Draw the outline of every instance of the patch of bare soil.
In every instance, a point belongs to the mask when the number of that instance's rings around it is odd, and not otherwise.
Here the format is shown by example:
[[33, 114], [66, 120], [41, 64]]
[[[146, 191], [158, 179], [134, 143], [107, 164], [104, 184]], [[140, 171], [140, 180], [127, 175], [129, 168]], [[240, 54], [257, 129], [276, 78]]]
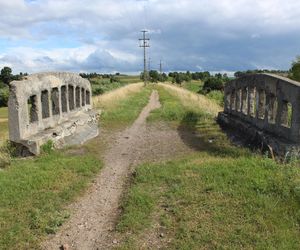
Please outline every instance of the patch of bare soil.
[[151, 111], [160, 107], [158, 92], [153, 91], [148, 104], [131, 127], [117, 133], [106, 152], [104, 158], [104, 167], [86, 194], [77, 202], [71, 206], [72, 215], [69, 221], [65, 223], [57, 234], [49, 238], [42, 246], [43, 249], [59, 249], [63, 244], [72, 250], [99, 249], [107, 249], [111, 248], [117, 243], [114, 239], [113, 232], [115, 225], [120, 213], [119, 207], [121, 198], [130, 175], [136, 165], [146, 162], [160, 161], [182, 156], [194, 152], [191, 148], [183, 142], [177, 130], [171, 128], [163, 123], [158, 123], [150, 125], [146, 123], [146, 119]]

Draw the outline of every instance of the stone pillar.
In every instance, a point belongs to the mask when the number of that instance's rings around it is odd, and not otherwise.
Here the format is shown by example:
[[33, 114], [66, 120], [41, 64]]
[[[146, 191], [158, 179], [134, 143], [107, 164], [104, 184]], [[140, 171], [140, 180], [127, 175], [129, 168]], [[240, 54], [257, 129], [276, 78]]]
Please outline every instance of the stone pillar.
[[256, 117], [255, 116], [255, 101], [256, 103], [255, 97], [256, 93], [254, 92], [256, 92], [254, 87], [249, 87], [248, 90], [248, 116]]
[[242, 105], [241, 110], [243, 114], [247, 115], [248, 113], [248, 89], [250, 89], [246, 87], [242, 89]]

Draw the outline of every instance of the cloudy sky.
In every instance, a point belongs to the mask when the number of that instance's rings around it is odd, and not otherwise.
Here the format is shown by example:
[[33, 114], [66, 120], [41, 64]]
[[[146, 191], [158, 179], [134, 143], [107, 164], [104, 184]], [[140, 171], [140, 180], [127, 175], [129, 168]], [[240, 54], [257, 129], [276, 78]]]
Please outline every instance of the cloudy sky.
[[163, 60], [164, 71], [183, 70], [200, 71], [204, 70], [213, 71], [233, 71], [258, 68], [279, 69], [289, 69], [292, 60], [300, 53], [300, 0], [294, 0], [128, 0], [0, 0], [0, 68], [6, 65], [13, 68], [14, 73], [23, 72], [55, 71], [96, 72], [139, 72], [142, 68], [142, 50], [138, 46], [138, 39], [141, 35], [140, 30], [146, 28], [150, 30], [151, 46], [149, 53], [152, 68], [158, 68], [159, 61]]

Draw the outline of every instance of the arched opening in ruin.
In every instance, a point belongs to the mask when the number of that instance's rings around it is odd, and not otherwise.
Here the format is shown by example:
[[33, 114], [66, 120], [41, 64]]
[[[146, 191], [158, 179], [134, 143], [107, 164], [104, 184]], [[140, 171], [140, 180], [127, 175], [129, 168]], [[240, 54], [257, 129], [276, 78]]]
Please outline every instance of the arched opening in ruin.
[[42, 113], [42, 117], [43, 119], [48, 118], [50, 117], [49, 98], [49, 94], [48, 90], [43, 90], [41, 93], [41, 97]]
[[67, 112], [67, 90], [65, 85], [63, 86], [61, 86], [61, 102], [62, 112], [65, 113]]
[[27, 104], [28, 105], [29, 121], [31, 123], [37, 122], [38, 120], [38, 115], [37, 96], [35, 95], [33, 95], [29, 97]]
[[238, 89], [236, 93], [236, 110], [237, 112], [241, 112], [241, 104], [242, 104], [241, 100], [242, 94], [242, 90], [240, 89]]
[[247, 115], [248, 111], [248, 87], [244, 88], [242, 90], [242, 113], [246, 115]]
[[275, 124], [276, 122], [277, 112], [278, 108], [278, 104], [277, 97], [273, 94], [269, 94], [268, 99], [267, 109], [268, 113], [268, 122], [271, 124]]
[[90, 102], [90, 91], [87, 90], [86, 93], [86, 104], [88, 105], [92, 104]]
[[249, 115], [253, 117], [256, 117], [256, 88], [254, 87], [250, 87], [248, 90], [248, 99], [249, 111]]
[[282, 101], [281, 105], [282, 105], [280, 120], [280, 124], [285, 127], [290, 128], [292, 124], [293, 108], [291, 103], [287, 101]]
[[75, 96], [76, 102], [76, 108], [80, 108], [80, 87], [77, 86], [75, 90], [76, 94], [76, 98]]
[[74, 110], [75, 106], [74, 99], [74, 87], [72, 85], [68, 85], [68, 89], [69, 101], [69, 108], [70, 110]]
[[53, 116], [58, 115], [59, 115], [60, 111], [59, 104], [59, 92], [58, 88], [53, 88], [51, 92], [52, 109], [52, 114]]
[[258, 93], [257, 98], [258, 96], [257, 105], [258, 103], [257, 110], [257, 115], [258, 119], [263, 119], [265, 118], [266, 102], [266, 95], [264, 90], [259, 90]]
[[85, 100], [85, 89], [83, 88], [81, 88], [81, 103], [82, 107], [84, 107], [86, 103]]
[[230, 100], [230, 104], [231, 108], [229, 109], [233, 110], [236, 110], [236, 95], [235, 90], [232, 90]]

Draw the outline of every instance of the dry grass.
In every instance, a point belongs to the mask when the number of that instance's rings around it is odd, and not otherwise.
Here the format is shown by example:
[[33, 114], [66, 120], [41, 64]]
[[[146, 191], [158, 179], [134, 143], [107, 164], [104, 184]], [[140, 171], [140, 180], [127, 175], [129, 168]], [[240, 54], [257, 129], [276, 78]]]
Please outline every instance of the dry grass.
[[204, 96], [199, 94], [192, 93], [191, 91], [169, 84], [160, 84], [158, 85], [163, 87], [167, 90], [172, 92], [172, 94], [178, 98], [184, 106], [189, 107], [199, 107], [200, 110], [204, 110], [209, 113], [215, 116], [219, 113], [218, 112], [222, 111], [223, 108], [214, 102], [215, 101], [210, 100]]
[[121, 88], [111, 91], [102, 95], [93, 97], [93, 104], [95, 108], [112, 107], [116, 102], [116, 100], [121, 101], [119, 100], [123, 100], [127, 98], [129, 94], [132, 94], [140, 92], [142, 87], [143, 87], [143, 83], [136, 83], [134, 84], [130, 84]]

